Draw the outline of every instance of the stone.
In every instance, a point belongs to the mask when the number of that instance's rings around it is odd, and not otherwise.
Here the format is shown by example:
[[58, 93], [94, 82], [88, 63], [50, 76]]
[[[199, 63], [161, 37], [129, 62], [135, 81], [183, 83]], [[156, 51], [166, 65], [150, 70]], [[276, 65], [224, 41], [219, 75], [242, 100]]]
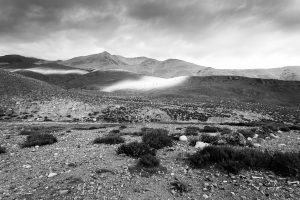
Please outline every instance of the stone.
[[275, 139], [278, 139], [280, 137], [276, 135], [272, 133], [271, 132], [270, 136]]
[[59, 193], [61, 195], [65, 195], [69, 193], [69, 190], [60, 190]]
[[182, 141], [187, 142], [188, 139], [187, 138], [185, 135], [183, 135], [179, 137], [179, 140]]
[[23, 164], [23, 168], [29, 169], [30, 167], [31, 169], [31, 165], [26, 165], [28, 164], [24, 165]]
[[208, 195], [204, 194], [203, 193], [203, 198], [206, 199], [210, 198], [209, 197]]
[[210, 145], [209, 143], [206, 143], [199, 141], [197, 142], [196, 143], [195, 148], [200, 149], [201, 150]]
[[258, 136], [260, 135], [256, 134], [252, 137], [255, 139], [259, 137]]
[[57, 175], [57, 173], [55, 173], [51, 172], [50, 174], [49, 172], [48, 178], [49, 178], [53, 177]]
[[254, 143], [253, 146], [253, 147], [258, 148], [262, 146], [258, 143]]

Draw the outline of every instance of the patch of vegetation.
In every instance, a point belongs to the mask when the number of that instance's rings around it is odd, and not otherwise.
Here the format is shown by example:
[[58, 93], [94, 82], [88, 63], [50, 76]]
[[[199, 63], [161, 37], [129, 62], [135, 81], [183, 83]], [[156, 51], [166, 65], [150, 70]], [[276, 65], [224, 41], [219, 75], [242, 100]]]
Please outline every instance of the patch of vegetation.
[[286, 126], [279, 127], [279, 130], [285, 132], [291, 131], [289, 130], [291, 129], [287, 126]]
[[227, 134], [231, 134], [232, 132], [232, 130], [228, 128], [219, 128], [219, 131], [222, 135]]
[[126, 129], [128, 127], [126, 125], [122, 125], [118, 128], [121, 129]]
[[236, 126], [240, 126], [251, 127], [258, 126], [262, 123], [254, 122], [224, 122], [226, 123], [222, 123], [219, 125], [223, 125]]
[[0, 147], [0, 154], [6, 153], [6, 148], [1, 146]]
[[19, 135], [30, 135], [44, 133], [51, 133], [61, 131], [65, 128], [64, 127], [54, 126], [35, 126], [31, 127], [28, 127], [21, 131], [20, 131]]
[[211, 135], [207, 134], [202, 134], [201, 137], [201, 141], [207, 143], [214, 144], [218, 144], [219, 139], [220, 141], [220, 136]]
[[120, 133], [120, 130], [116, 129], [112, 130], [108, 133], [111, 134], [116, 134]]
[[214, 133], [219, 131], [219, 128], [218, 127], [210, 126], [204, 126], [204, 127], [201, 131], [201, 132], [210, 133]]
[[136, 142], [132, 142], [127, 144], [122, 144], [117, 150], [117, 154], [126, 154], [127, 156], [136, 157], [134, 158], [140, 157], [147, 154], [156, 155], [156, 151], [153, 149], [152, 149], [147, 145], [143, 143]]
[[168, 131], [164, 129], [153, 129], [150, 131], [148, 131], [143, 135], [142, 140], [145, 144], [150, 146], [152, 148], [157, 149], [161, 149], [168, 146], [172, 146], [173, 145], [172, 138], [168, 136]]
[[251, 128], [253, 129], [241, 129], [237, 130], [237, 132], [242, 134], [245, 138], [249, 138], [247, 137], [253, 138], [256, 133], [257, 129], [255, 128]]
[[124, 138], [123, 138], [119, 136], [107, 136], [105, 137], [101, 137], [97, 138], [92, 142], [95, 144], [118, 144], [123, 143], [125, 142]]
[[175, 181], [174, 181], [170, 183], [171, 187], [171, 189], [177, 191], [175, 192], [179, 192], [180, 194], [188, 192], [191, 190], [190, 187], [189, 188], [187, 184], [177, 180]]
[[79, 127], [74, 127], [73, 130], [90, 130], [103, 129], [107, 127], [103, 126], [81, 126]]
[[191, 126], [187, 126], [189, 127], [186, 127], [185, 131], [185, 135], [188, 136], [197, 136], [198, 134], [201, 130], [199, 127]]
[[288, 129], [293, 130], [300, 130], [300, 126], [294, 125], [288, 127], [290, 128]]
[[190, 140], [189, 145], [189, 146], [193, 146], [194, 147], [199, 140], [200, 142], [200, 139], [196, 138], [194, 138]]
[[295, 177], [300, 178], [300, 153], [284, 152], [275, 152], [273, 155], [266, 151], [262, 151], [254, 149], [248, 148], [236, 148], [228, 146], [207, 146], [202, 151], [198, 151], [190, 156], [188, 160], [193, 167], [198, 168], [202, 168], [207, 166], [216, 164], [223, 169], [228, 172], [233, 173], [237, 173], [244, 169], [247, 170], [267, 170], [272, 171], [277, 174], [283, 176]]
[[49, 145], [57, 142], [57, 138], [54, 136], [50, 134], [34, 134], [32, 135], [28, 135], [25, 142], [22, 144], [21, 145], [22, 148], [24, 148], [36, 146], [38, 145], [39, 146]]
[[152, 174], [157, 174], [157, 173], [166, 171], [166, 168], [160, 165], [160, 160], [153, 155], [151, 154], [146, 154], [142, 156], [141, 157], [138, 162], [134, 167], [130, 167], [129, 170], [132, 173], [138, 173], [142, 176], [147, 177], [154, 175]]
[[149, 168], [158, 167], [160, 164], [160, 160], [154, 156], [150, 154], [148, 154], [141, 156], [141, 158], [139, 160], [137, 165], [141, 167]]

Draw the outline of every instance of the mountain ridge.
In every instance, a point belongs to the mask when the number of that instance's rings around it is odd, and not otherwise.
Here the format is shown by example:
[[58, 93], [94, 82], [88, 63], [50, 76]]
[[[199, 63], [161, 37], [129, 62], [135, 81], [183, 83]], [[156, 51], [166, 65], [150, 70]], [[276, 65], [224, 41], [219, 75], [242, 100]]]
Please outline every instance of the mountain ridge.
[[278, 68], [258, 69], [219, 69], [203, 66], [177, 59], [172, 58], [161, 61], [151, 58], [140, 56], [142, 57], [126, 57], [119, 55], [113, 55], [106, 51], [101, 53], [76, 57], [67, 60], [59, 61], [49, 61], [41, 59], [16, 55], [8, 55], [0, 57], [0, 68], [5, 69], [26, 69], [39, 66], [48, 67], [55, 64], [59, 67], [64, 68], [63, 65], [74, 69], [78, 69], [86, 71], [92, 71], [99, 70], [103, 71], [112, 70], [121, 70], [148, 76], [154, 76], [164, 78], [171, 78], [179, 76], [240, 76], [252, 78], [273, 79], [295, 81], [300, 81], [300, 66], [287, 66]]

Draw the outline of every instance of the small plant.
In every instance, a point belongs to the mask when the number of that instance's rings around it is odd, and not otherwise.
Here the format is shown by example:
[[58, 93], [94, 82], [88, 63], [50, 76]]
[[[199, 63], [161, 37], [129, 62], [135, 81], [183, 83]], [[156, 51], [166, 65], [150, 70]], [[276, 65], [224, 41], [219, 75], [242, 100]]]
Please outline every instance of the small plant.
[[199, 127], [189, 126], [187, 128], [186, 126], [185, 135], [188, 136], [197, 136], [198, 134], [201, 130]]
[[0, 147], [0, 154], [6, 153], [6, 148], [5, 148], [1, 146]]
[[37, 146], [49, 145], [57, 142], [57, 138], [54, 136], [50, 134], [35, 134], [31, 135], [28, 135], [25, 142], [22, 144], [21, 145], [22, 148]]
[[126, 129], [128, 127], [126, 125], [122, 125], [118, 128], [121, 129]]
[[92, 142], [95, 144], [117, 144], [124, 143], [125, 141], [122, 137], [118, 136], [108, 136], [104, 137], [101, 137], [97, 138]]
[[136, 157], [134, 158], [141, 157], [143, 155], [149, 154], [154, 155], [156, 154], [155, 150], [152, 149], [147, 145], [143, 143], [136, 142], [132, 142], [127, 144], [122, 144], [117, 150], [117, 154], [126, 154], [127, 156]]
[[143, 135], [142, 140], [144, 143], [148, 145], [152, 148], [156, 149], [160, 149], [168, 146], [172, 146], [173, 145], [172, 138], [168, 136], [168, 131], [163, 129], [152, 129], [151, 131], [147, 131], [146, 134]]
[[194, 138], [190, 140], [189, 145], [189, 146], [193, 146], [194, 147], [199, 140], [200, 142], [200, 139], [196, 138]]
[[120, 133], [120, 130], [116, 129], [112, 130], [108, 133], [111, 134], [116, 134]]
[[206, 134], [202, 134], [201, 137], [201, 141], [207, 143], [214, 144], [218, 144], [219, 139], [220, 141], [220, 136], [210, 135]]
[[241, 129], [237, 131], [237, 132], [242, 134], [245, 138], [249, 138], [247, 137], [253, 138], [256, 133], [257, 129], [255, 128], [251, 128], [253, 129]]
[[143, 167], [148, 168], [158, 167], [160, 164], [160, 160], [154, 156], [150, 154], [148, 154], [141, 156], [141, 157], [138, 162], [138, 166], [139, 166]]
[[279, 130], [285, 132], [291, 131], [289, 130], [291, 129], [287, 126], [282, 126], [284, 127], [280, 127]]
[[231, 134], [232, 132], [232, 130], [228, 128], [220, 128], [219, 131], [222, 135], [227, 134]]
[[219, 128], [218, 127], [208, 126], [204, 126], [204, 129], [203, 127], [202, 132], [210, 133], [214, 133], [219, 131]]
[[182, 193], [180, 194], [185, 193], [190, 191], [190, 189], [187, 184], [184, 183], [180, 181], [176, 180], [176, 181], [170, 183], [171, 187], [171, 189], [176, 191], [177, 192]]
[[300, 130], [300, 126], [294, 125], [288, 127], [290, 128], [288, 129], [293, 130]]

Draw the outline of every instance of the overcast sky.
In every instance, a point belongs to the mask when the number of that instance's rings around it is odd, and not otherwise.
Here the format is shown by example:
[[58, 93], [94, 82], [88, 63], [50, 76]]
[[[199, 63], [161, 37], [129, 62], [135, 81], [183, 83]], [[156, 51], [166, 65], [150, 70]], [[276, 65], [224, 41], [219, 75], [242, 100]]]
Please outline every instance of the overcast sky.
[[154, 0], [5, 0], [0, 0], [0, 55], [9, 54], [18, 54], [48, 59], [65, 59], [77, 56], [99, 53], [105, 50], [111, 53], [130, 57], [145, 56], [162, 60], [170, 58], [182, 59], [201, 65], [219, 68], [264, 68], [294, 65], [300, 65], [300, 0]]

